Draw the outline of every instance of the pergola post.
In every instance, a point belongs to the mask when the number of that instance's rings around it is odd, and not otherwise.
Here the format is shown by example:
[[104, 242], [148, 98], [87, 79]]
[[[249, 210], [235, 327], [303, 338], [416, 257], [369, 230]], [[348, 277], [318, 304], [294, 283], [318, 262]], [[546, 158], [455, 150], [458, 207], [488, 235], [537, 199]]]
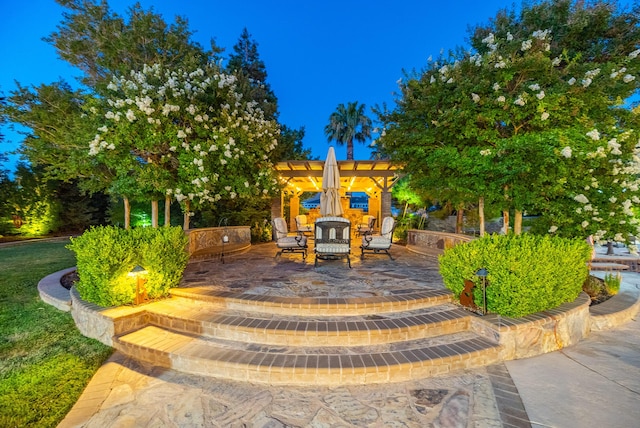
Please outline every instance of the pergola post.
[[289, 222], [290, 220], [289, 230], [293, 231], [297, 230], [295, 219], [296, 216], [299, 215], [300, 209], [300, 194], [297, 194], [290, 197], [289, 204]]

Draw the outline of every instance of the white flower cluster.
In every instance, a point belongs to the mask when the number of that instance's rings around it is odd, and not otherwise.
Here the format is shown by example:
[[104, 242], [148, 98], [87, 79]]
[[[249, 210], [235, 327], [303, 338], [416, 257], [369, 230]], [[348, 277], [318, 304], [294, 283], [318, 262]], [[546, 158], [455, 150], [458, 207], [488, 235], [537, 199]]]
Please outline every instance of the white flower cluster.
[[[240, 177], [251, 178], [239, 182], [238, 187], [244, 189], [242, 194], [236, 187], [223, 193], [230, 197], [244, 197], [250, 194], [270, 194], [276, 187], [268, 154], [275, 149], [280, 132], [275, 121], [266, 120], [264, 114], [256, 101], [245, 102], [243, 95], [237, 91], [237, 77], [220, 72], [213, 66], [189, 72], [164, 70], [160, 65], [146, 66], [140, 71], [133, 71], [127, 76], [113, 78], [107, 88], [113, 95], [105, 101], [109, 109], [100, 113], [99, 109], [93, 109], [94, 113], [102, 116], [107, 122], [89, 144], [89, 154], [94, 156], [106, 150], [122, 149], [118, 153], [130, 153], [137, 157], [151, 159], [148, 153], [157, 153], [162, 159], [171, 158], [179, 163], [180, 173], [185, 179], [179, 187], [165, 189], [166, 194], [174, 196], [177, 201], [215, 202], [225, 196], [215, 188], [219, 176], [216, 170], [225, 171], [221, 166], [232, 169]], [[145, 141], [144, 156], [139, 155], [138, 142], [125, 137], [128, 131], [149, 137], [149, 141]], [[224, 107], [203, 104], [201, 95], [218, 100]], [[251, 168], [243, 167], [249, 163]]]

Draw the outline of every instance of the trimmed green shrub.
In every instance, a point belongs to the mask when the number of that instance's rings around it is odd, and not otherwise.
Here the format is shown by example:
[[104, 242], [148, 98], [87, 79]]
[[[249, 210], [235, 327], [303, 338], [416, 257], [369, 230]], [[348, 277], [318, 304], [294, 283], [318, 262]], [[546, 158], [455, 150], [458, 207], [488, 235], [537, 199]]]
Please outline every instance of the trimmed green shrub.
[[619, 272], [614, 274], [612, 273], [607, 273], [604, 278], [604, 281], [608, 294], [612, 296], [618, 294], [621, 284], [622, 277]]
[[76, 254], [79, 282], [75, 285], [83, 300], [105, 307], [134, 303], [136, 295], [136, 279], [129, 274], [137, 264], [147, 270], [145, 288], [150, 299], [159, 298], [167, 295], [170, 288], [177, 286], [180, 281], [188, 260], [187, 246], [188, 239], [180, 227], [162, 228], [143, 228], [126, 230], [110, 226], [100, 226], [91, 228], [78, 238], [71, 238], [72, 243], [66, 246]]
[[458, 245], [445, 251], [439, 258], [440, 269], [445, 285], [458, 299], [464, 287], [464, 280], [472, 280], [476, 285], [474, 292], [474, 302], [480, 307], [483, 301], [481, 279], [476, 276], [477, 270], [484, 268], [488, 270], [486, 292], [487, 308], [489, 312], [511, 317], [518, 317], [553, 308], [576, 299], [588, 274], [588, 262], [591, 255], [591, 247], [583, 240], [569, 239], [528, 234], [522, 235], [491, 235]]

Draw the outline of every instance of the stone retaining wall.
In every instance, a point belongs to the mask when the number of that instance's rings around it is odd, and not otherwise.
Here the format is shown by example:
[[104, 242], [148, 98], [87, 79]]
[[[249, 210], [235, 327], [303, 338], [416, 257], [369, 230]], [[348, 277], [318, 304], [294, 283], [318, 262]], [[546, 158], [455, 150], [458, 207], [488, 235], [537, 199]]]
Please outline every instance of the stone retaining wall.
[[591, 329], [590, 305], [590, 298], [586, 293], [582, 292], [575, 301], [561, 305], [554, 309], [540, 312], [519, 318], [510, 318], [492, 314], [483, 317], [473, 318], [471, 324], [471, 330], [501, 345], [500, 357], [504, 360], [510, 360], [530, 357], [558, 350], [577, 343], [588, 335]]
[[470, 236], [444, 232], [440, 232], [429, 230], [418, 230], [412, 229], [407, 231], [407, 249], [413, 252], [429, 256], [436, 257], [447, 249], [453, 247], [459, 243], [472, 241], [474, 237]]
[[[249, 226], [232, 226], [228, 227], [218, 227], [191, 229], [185, 232], [189, 238], [188, 250], [191, 259], [198, 259], [220, 256], [223, 254], [230, 254], [245, 251], [249, 249], [251, 245], [251, 232]], [[224, 235], [228, 237], [228, 242], [223, 244]]]
[[77, 327], [82, 334], [87, 337], [93, 338], [109, 346], [113, 346], [113, 340], [114, 336], [130, 331], [141, 328], [148, 324], [148, 315], [144, 309], [137, 307], [126, 306], [107, 308], [102, 307], [82, 300], [76, 288], [72, 287], [70, 294], [72, 303], [71, 308], [71, 313]]

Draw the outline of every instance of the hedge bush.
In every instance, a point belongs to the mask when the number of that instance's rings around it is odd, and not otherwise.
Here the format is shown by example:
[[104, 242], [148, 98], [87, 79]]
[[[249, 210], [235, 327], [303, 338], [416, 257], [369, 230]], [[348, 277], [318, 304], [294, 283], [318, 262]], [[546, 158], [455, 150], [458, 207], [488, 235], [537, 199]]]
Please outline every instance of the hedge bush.
[[474, 292], [474, 302], [481, 307], [483, 302], [481, 280], [475, 273], [483, 267], [488, 271], [486, 292], [487, 308], [489, 312], [511, 317], [518, 317], [553, 308], [576, 299], [588, 274], [588, 262], [591, 255], [591, 247], [583, 240], [526, 234], [522, 235], [492, 235], [461, 244], [445, 251], [439, 258], [440, 269], [445, 285], [458, 298], [463, 290], [465, 279], [473, 281], [476, 285]]
[[83, 300], [105, 307], [134, 303], [136, 295], [136, 279], [128, 274], [138, 264], [147, 270], [145, 288], [150, 299], [160, 298], [168, 295], [169, 289], [178, 285], [181, 279], [189, 257], [186, 248], [188, 239], [180, 227], [160, 228], [142, 228], [126, 230], [110, 226], [101, 226], [92, 228], [77, 238], [72, 238], [68, 248], [76, 253], [79, 280], [76, 287]]

